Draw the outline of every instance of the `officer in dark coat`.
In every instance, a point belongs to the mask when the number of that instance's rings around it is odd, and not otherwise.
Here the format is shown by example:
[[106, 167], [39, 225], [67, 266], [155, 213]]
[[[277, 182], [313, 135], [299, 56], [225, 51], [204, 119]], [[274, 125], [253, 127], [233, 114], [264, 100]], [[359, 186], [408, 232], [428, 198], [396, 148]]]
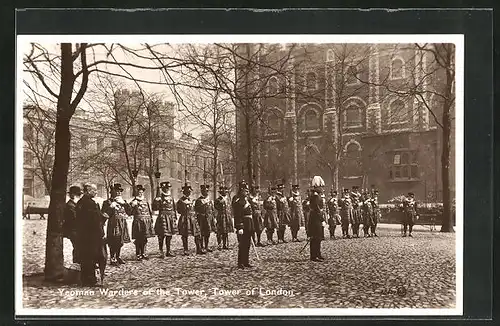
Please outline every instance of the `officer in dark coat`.
[[339, 201], [340, 213], [341, 219], [341, 223], [343, 238], [352, 238], [349, 234], [349, 224], [353, 224], [352, 209], [352, 200], [348, 188], [344, 188], [343, 195], [343, 196]]
[[379, 205], [378, 200], [378, 190], [374, 189], [371, 196], [371, 201], [373, 209], [372, 211], [373, 215], [372, 219], [371, 232], [372, 236], [379, 237], [376, 233], [376, 229], [377, 225], [380, 220], [380, 216], [381, 214]]
[[198, 222], [200, 226], [200, 230], [202, 239], [201, 243], [202, 249], [207, 252], [212, 252], [213, 250], [208, 247], [211, 232], [215, 231], [214, 212], [214, 204], [210, 199], [208, 193], [210, 186], [208, 185], [201, 185], [200, 188], [201, 192], [201, 196], [195, 201], [195, 210]]
[[354, 186], [353, 185], [351, 194], [350, 194], [352, 202], [352, 226], [353, 236], [355, 236], [359, 239], [359, 231], [360, 225], [362, 221], [361, 198], [361, 193], [360, 195], [358, 186]]
[[174, 255], [171, 251], [171, 244], [172, 236], [178, 233], [177, 217], [176, 212], [176, 205], [171, 193], [171, 182], [160, 182], [160, 193], [158, 198], [157, 196], [153, 202], [153, 210], [158, 212], [158, 216], [155, 222], [154, 229], [156, 236], [157, 234], [160, 253], [160, 258], [165, 258], [165, 254], [163, 247], [164, 240], [166, 239], [166, 257], [173, 257]]
[[252, 236], [253, 240], [257, 247], [261, 247], [265, 246], [261, 241], [261, 235], [264, 229], [263, 212], [263, 201], [260, 192], [260, 187], [257, 185], [253, 185], [251, 191], [249, 198], [252, 206], [252, 211], [254, 227], [255, 231]]
[[233, 209], [236, 229], [239, 237], [238, 258], [238, 269], [254, 267], [249, 264], [249, 253], [251, 242], [251, 238], [254, 231], [252, 208], [248, 197], [249, 193], [247, 182], [243, 181], [239, 185], [239, 192], [233, 203]]
[[310, 189], [307, 189], [306, 194], [306, 198], [303, 200], [302, 205], [303, 212], [304, 216], [304, 224], [307, 237], [309, 237], [308, 232], [308, 222], [310, 210]]
[[228, 190], [226, 186], [219, 186], [219, 192], [220, 196], [214, 201], [214, 207], [216, 211], [216, 223], [217, 235], [218, 249], [221, 249], [221, 241], [222, 243], [222, 249], [228, 250], [229, 248], [228, 234], [234, 232], [234, 228], [231, 210], [231, 203], [229, 202], [229, 198], [227, 194], [227, 190]]
[[284, 192], [284, 184], [278, 184], [277, 186], [276, 201], [278, 229], [277, 228], [278, 243], [282, 240], [282, 243], [286, 243], [285, 236], [286, 227], [290, 222], [290, 213], [287, 199], [283, 192]]
[[97, 284], [95, 269], [96, 264], [105, 265], [107, 252], [106, 253], [104, 225], [108, 216], [100, 210], [99, 204], [93, 200], [97, 192], [97, 187], [92, 184], [86, 184], [83, 189], [84, 194], [77, 204], [76, 209], [77, 241], [80, 255], [81, 275], [81, 282], [83, 286], [93, 286]]
[[369, 237], [371, 236], [370, 232], [369, 232], [373, 224], [373, 207], [372, 200], [369, 196], [367, 191], [365, 191], [362, 195], [361, 203], [361, 207], [363, 220], [363, 229], [364, 237]]
[[[418, 218], [417, 204], [415, 200], [414, 193], [409, 192], [407, 197], [403, 200], [403, 213], [404, 211], [403, 220], [403, 226], [404, 230], [403, 237], [406, 237], [407, 229], [409, 232], [408, 237], [413, 237], [412, 232], [413, 226]], [[409, 231], [408, 229], [409, 226]]]
[[323, 228], [326, 224], [324, 211], [325, 209], [323, 200], [321, 196], [323, 191], [324, 183], [323, 179], [319, 176], [314, 176], [311, 182], [311, 187], [313, 187], [310, 197], [310, 214], [308, 224], [309, 224], [308, 229], [310, 240], [310, 260], [317, 262], [322, 262], [325, 258], [321, 254], [321, 241], [323, 240], [324, 234]]
[[331, 193], [331, 198], [328, 200], [327, 205], [328, 217], [329, 215], [328, 221], [330, 238], [335, 239], [335, 234], [336, 226], [341, 223], [340, 222], [339, 208], [338, 197], [338, 193], [336, 190], [332, 190]]
[[184, 255], [189, 255], [188, 248], [188, 235], [194, 236], [195, 243], [196, 249], [196, 254], [205, 254], [205, 251], [202, 250], [201, 243], [201, 236], [200, 227], [196, 218], [196, 214], [194, 210], [194, 204], [190, 197], [192, 191], [192, 187], [186, 183], [182, 188], [183, 192], [183, 196], [178, 200], [176, 205], [177, 211], [180, 215], [178, 223], [179, 234], [181, 235], [183, 244], [184, 251]]
[[274, 230], [278, 227], [277, 199], [276, 194], [276, 187], [270, 187], [271, 192], [264, 202], [264, 207], [265, 211], [264, 222], [266, 229], [267, 240], [268, 244], [278, 244], [273, 239]]
[[152, 211], [149, 203], [144, 196], [145, 188], [141, 185], [136, 185], [136, 196], [132, 200], [130, 204], [131, 208], [131, 214], [133, 215], [132, 232], [132, 239], [135, 239], [136, 252], [137, 260], [148, 260], [149, 258], [146, 253], [147, 239], [155, 236], [152, 215]]
[[292, 242], [299, 242], [302, 241], [298, 239], [298, 232], [301, 226], [304, 225], [304, 217], [302, 205], [302, 201], [299, 190], [299, 185], [292, 185], [292, 194], [289, 198], [290, 218], [291, 218], [290, 223], [290, 227], [292, 235]]
[[63, 232], [63, 236], [71, 241], [73, 249], [72, 253], [73, 259], [73, 263], [79, 263], [79, 257], [77, 245], [77, 237], [76, 214], [76, 205], [82, 193], [80, 186], [71, 186], [68, 193], [70, 198], [66, 204], [64, 211]]
[[110, 264], [113, 266], [120, 264], [124, 264], [125, 262], [120, 256], [122, 245], [130, 242], [130, 237], [127, 224], [127, 218], [131, 212], [130, 206], [121, 196], [123, 189], [119, 183], [117, 183], [112, 186], [110, 193], [111, 193], [111, 198], [103, 202], [102, 212], [106, 213], [109, 217], [107, 225], [107, 241], [110, 251]]

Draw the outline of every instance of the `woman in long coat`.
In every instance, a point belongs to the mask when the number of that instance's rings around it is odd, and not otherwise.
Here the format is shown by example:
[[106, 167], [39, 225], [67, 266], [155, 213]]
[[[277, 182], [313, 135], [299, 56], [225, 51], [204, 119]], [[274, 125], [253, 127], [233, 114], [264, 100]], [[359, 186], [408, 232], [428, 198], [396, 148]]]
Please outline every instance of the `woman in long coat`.
[[189, 255], [188, 248], [188, 235], [194, 236], [197, 254], [205, 254], [205, 252], [201, 250], [201, 233], [194, 209], [194, 204], [190, 197], [192, 189], [190, 185], [186, 184], [182, 188], [183, 192], [183, 196], [178, 200], [176, 205], [177, 213], [180, 214], [178, 222], [178, 231], [182, 238], [183, 245], [184, 251], [184, 255]]
[[153, 210], [158, 212], [158, 216], [155, 223], [154, 229], [158, 239], [160, 253], [160, 257], [164, 259], [165, 255], [163, 249], [163, 243], [166, 238], [166, 257], [174, 257], [171, 251], [171, 240], [173, 235], [178, 233], [177, 217], [176, 212], [176, 205], [171, 193], [171, 182], [162, 182], [160, 185], [161, 192], [159, 197], [155, 198], [153, 205]]
[[123, 189], [118, 182], [111, 187], [111, 198], [103, 203], [102, 212], [106, 213], [109, 217], [107, 228], [107, 241], [110, 251], [110, 265], [114, 266], [120, 264], [125, 264], [125, 261], [120, 256], [122, 247], [125, 243], [129, 243], [131, 241], [126, 220], [130, 213], [130, 205], [121, 196]]
[[141, 185], [137, 185], [136, 188], [137, 196], [135, 196], [131, 202], [131, 211], [133, 216], [132, 231], [132, 239], [135, 239], [136, 252], [137, 260], [150, 259], [145, 253], [148, 240], [147, 239], [155, 236], [153, 226], [153, 222], [151, 208], [148, 201], [144, 197], [145, 188]]

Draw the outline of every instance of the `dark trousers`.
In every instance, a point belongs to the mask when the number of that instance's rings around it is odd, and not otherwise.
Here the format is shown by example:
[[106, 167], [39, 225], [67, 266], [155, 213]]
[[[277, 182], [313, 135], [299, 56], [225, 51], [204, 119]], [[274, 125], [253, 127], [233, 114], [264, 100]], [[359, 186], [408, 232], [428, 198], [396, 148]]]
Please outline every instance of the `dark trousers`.
[[352, 226], [353, 231], [353, 235], [359, 236], [359, 233], [360, 223], [353, 223]]
[[370, 227], [372, 235], [373, 234], [377, 233], [376, 232], [377, 223], [372, 224]]
[[97, 283], [97, 279], [95, 273], [95, 265], [93, 261], [89, 260], [85, 260], [81, 262], [81, 273], [80, 275], [81, 279], [82, 286], [93, 285]]
[[145, 253], [145, 249], [147, 242], [147, 238], [145, 237], [139, 237], [141, 238], [136, 238], [134, 244], [135, 242], [136, 251], [136, 255], [144, 255]]
[[413, 227], [413, 223], [403, 223], [403, 228], [404, 234], [406, 234], [408, 229], [410, 235], [412, 232]]
[[165, 238], [166, 240], [166, 249], [167, 253], [170, 253], [170, 247], [172, 236], [159, 235], [158, 238], [159, 250], [162, 251], [163, 251], [163, 246]]
[[310, 239], [310, 259], [313, 259], [321, 257], [321, 238], [319, 237], [314, 237]]
[[111, 259], [115, 258], [119, 258], [120, 256], [121, 249], [122, 245], [121, 240], [115, 239], [109, 239], [108, 241], [108, 245], [110, 252], [110, 257]]
[[242, 265], [245, 266], [249, 265], [249, 254], [251, 238], [251, 234], [246, 232], [241, 235], [239, 235], [238, 256], [238, 265]]
[[335, 232], [336, 226], [334, 223], [333, 225], [329, 225], [329, 233], [331, 237], [334, 237], [335, 236]]
[[277, 231], [278, 239], [279, 240], [284, 240], [284, 236], [286, 228], [286, 225], [281, 225], [283, 226], [279, 226]]
[[70, 238], [70, 240], [72, 244], [73, 249], [72, 252], [72, 259], [73, 263], [79, 263], [79, 257], [78, 252], [76, 248], [76, 239], [72, 238]]
[[347, 221], [343, 221], [341, 224], [342, 232], [343, 236], [345, 236], [349, 235], [349, 222]]

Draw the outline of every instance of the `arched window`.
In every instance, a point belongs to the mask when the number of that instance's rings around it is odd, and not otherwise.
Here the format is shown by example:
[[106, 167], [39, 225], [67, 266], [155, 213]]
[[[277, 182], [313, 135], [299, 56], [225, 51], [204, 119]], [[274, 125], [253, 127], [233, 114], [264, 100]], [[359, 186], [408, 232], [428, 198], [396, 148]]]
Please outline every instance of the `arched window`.
[[327, 52], [326, 59], [327, 63], [328, 62], [334, 61], [334, 51], [331, 49], [330, 48]]
[[266, 115], [265, 124], [264, 129], [265, 127], [265, 134], [268, 135], [278, 134], [281, 131], [282, 127], [282, 118], [277, 110], [273, 110]]
[[305, 114], [304, 117], [304, 130], [309, 131], [319, 130], [320, 128], [320, 121], [318, 113], [314, 110], [312, 109], [308, 109]]
[[362, 176], [361, 163], [361, 150], [360, 145], [356, 142], [352, 142], [347, 145], [345, 149], [344, 158], [344, 176], [349, 177]]
[[275, 95], [278, 93], [279, 83], [278, 85], [278, 80], [276, 76], [271, 76], [268, 82], [268, 86], [267, 90], [269, 95]]
[[404, 124], [410, 121], [410, 112], [408, 106], [401, 100], [397, 99], [391, 102], [390, 102], [388, 110], [388, 120], [389, 124]]
[[317, 88], [317, 78], [315, 73], [313, 72], [309, 72], [306, 76], [306, 86], [307, 90], [311, 91], [312, 90], [316, 90]]
[[350, 104], [346, 109], [345, 111], [344, 124], [346, 128], [350, 128], [361, 127], [362, 125], [362, 112], [361, 107], [356, 104]]
[[391, 63], [391, 79], [399, 79], [404, 78], [404, 63], [402, 59], [398, 58], [394, 59], [393, 59]]
[[346, 78], [347, 84], [355, 84], [359, 82], [358, 77], [359, 79], [359, 72], [356, 66], [351, 65], [351, 66], [348, 67], [346, 73], [347, 74]]

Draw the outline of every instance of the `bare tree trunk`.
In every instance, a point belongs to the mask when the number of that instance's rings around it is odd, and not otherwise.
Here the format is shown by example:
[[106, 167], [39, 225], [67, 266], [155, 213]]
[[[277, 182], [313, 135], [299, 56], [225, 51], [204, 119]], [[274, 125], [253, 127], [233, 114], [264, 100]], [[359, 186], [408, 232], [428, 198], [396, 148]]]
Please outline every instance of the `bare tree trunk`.
[[73, 65], [71, 44], [64, 42], [61, 46], [61, 83], [57, 106], [57, 115], [55, 135], [55, 157], [52, 177], [51, 194], [51, 198], [48, 211], [48, 215], [46, 241], [45, 266], [44, 274], [47, 281], [59, 281], [63, 279], [64, 275], [64, 266], [63, 245], [62, 228], [64, 209], [66, 201], [66, 192], [70, 153], [70, 142], [71, 136], [69, 126], [71, 115], [69, 114], [73, 87]]

